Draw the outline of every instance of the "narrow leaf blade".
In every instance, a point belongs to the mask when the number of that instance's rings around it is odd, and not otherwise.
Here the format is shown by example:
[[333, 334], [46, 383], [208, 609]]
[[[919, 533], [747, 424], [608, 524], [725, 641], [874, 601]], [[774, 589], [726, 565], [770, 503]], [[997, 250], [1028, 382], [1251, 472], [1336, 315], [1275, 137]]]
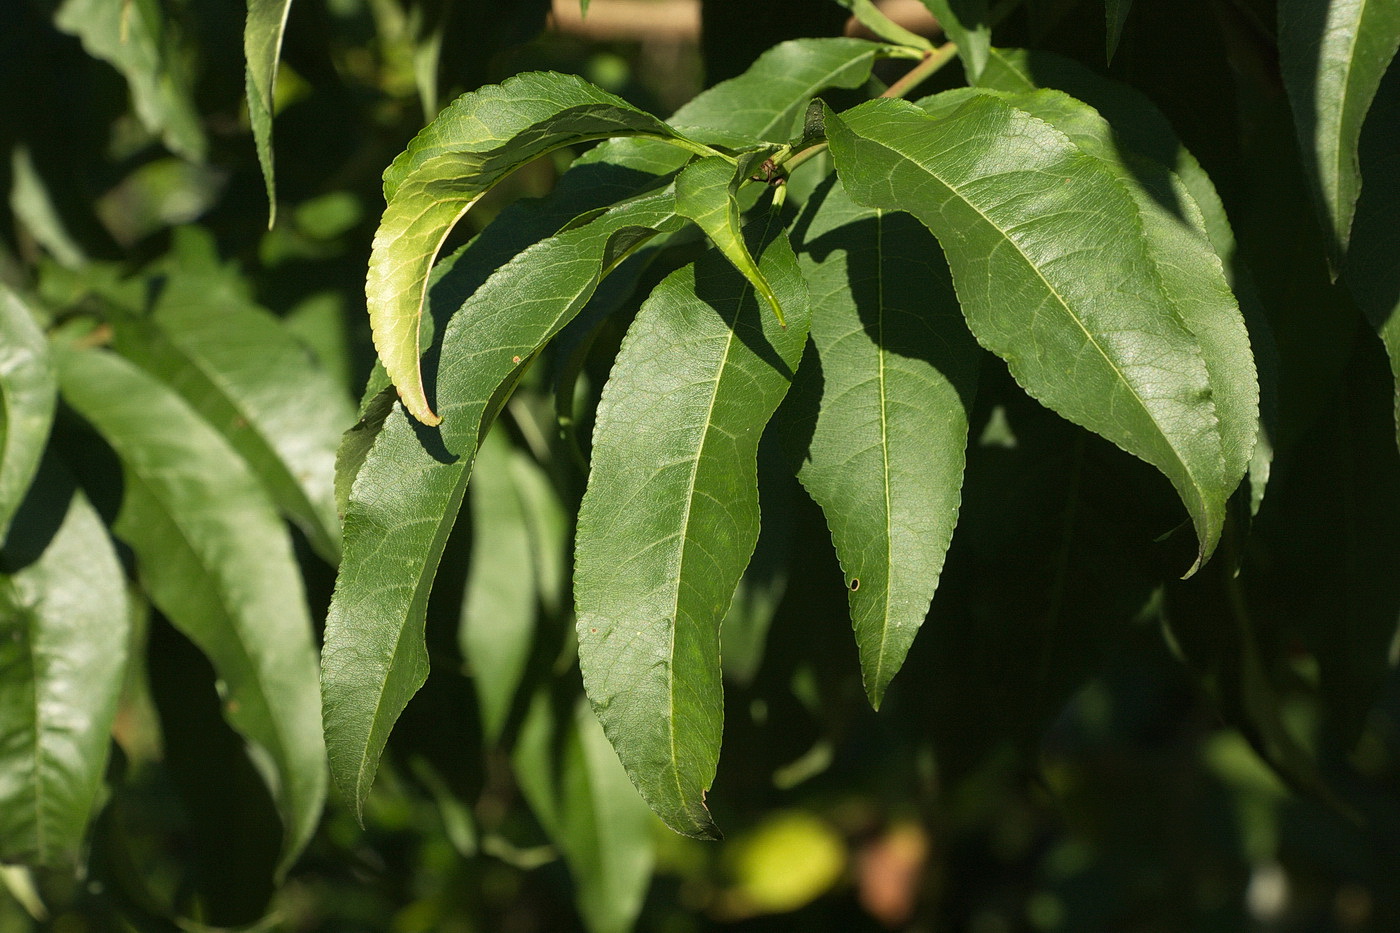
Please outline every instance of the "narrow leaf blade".
[[415, 137], [383, 175], [386, 207], [374, 239], [366, 285], [367, 302], [376, 348], [409, 413], [427, 425], [440, 423], [427, 401], [419, 365], [420, 321], [430, 270], [448, 233], [479, 197], [522, 164], [563, 146], [612, 137], [647, 136], [657, 139], [679, 139], [666, 124], [576, 77], [550, 73], [527, 73], [461, 96]]
[[1132, 6], [1132, 0], [1105, 0], [1106, 36], [1106, 61], [1111, 62], [1121, 39], [1123, 29]]
[[575, 583], [580, 661], [587, 692], [609, 738], [644, 800], [676, 832], [707, 839], [720, 835], [702, 800], [717, 767], [723, 709], [718, 629], [758, 535], [756, 458], [759, 435], [785, 394], [800, 359], [810, 313], [801, 276], [785, 236], [780, 235], [764, 248], [758, 265], [790, 314], [786, 330], [764, 311], [744, 280], [723, 257], [713, 253], [667, 277], [653, 292], [630, 329], [599, 404], [590, 482], [579, 512]]
[[223, 438], [174, 393], [130, 363], [106, 352], [65, 349], [59, 356], [60, 383], [64, 398], [116, 452], [123, 465], [124, 496], [114, 532], [135, 551], [141, 577], [154, 604], [208, 656], [226, 689], [224, 711], [227, 721], [263, 754], [256, 756], [285, 825], [280, 870], [285, 871], [307, 842], [319, 818], [327, 785], [311, 624], [288, 533], [252, 473]]
[[4, 542], [9, 524], [38, 468], [54, 416], [57, 386], [46, 339], [27, 304], [5, 285], [0, 284], [0, 545]]
[[0, 787], [0, 861], [73, 868], [105, 771], [110, 733], [126, 667], [130, 626], [125, 576], [101, 518], [59, 462], [48, 463], [17, 518], [13, 532], [0, 555], [0, 670]]
[[1341, 268], [1348, 248], [1356, 203], [1361, 188], [1358, 149], [1363, 122], [1381, 81], [1400, 44], [1400, 6], [1389, 0], [1280, 0], [1278, 11], [1278, 39], [1281, 69], [1294, 117], [1302, 158], [1328, 240], [1329, 255], [1334, 271]]
[[246, 93], [251, 125], [269, 202], [269, 229], [275, 221], [276, 203], [272, 127], [274, 107], [274, 93], [281, 47], [292, 0], [248, 0], [244, 37]]
[[835, 179], [813, 209], [798, 255], [812, 293], [814, 358], [805, 360], [793, 392], [807, 438], [798, 477], [824, 511], [847, 582], [850, 608], [867, 695], [877, 709], [928, 611], [958, 516], [968, 429], [968, 415], [981, 353], [962, 320], [947, 268], [932, 236], [911, 216], [857, 206]]
[[923, 0], [924, 4], [939, 22], [946, 36], [958, 46], [970, 80], [976, 80], [986, 65], [991, 45], [991, 27], [987, 0]]

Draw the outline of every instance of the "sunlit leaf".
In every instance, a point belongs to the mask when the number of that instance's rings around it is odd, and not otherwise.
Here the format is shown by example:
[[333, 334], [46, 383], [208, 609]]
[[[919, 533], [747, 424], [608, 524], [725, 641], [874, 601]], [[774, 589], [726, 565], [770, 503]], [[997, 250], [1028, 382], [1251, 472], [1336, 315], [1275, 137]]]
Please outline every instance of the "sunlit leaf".
[[764, 248], [758, 265], [788, 312], [788, 328], [780, 327], [729, 263], [715, 252], [667, 277], [644, 303], [623, 344], [599, 404], [589, 485], [579, 512], [575, 581], [580, 663], [593, 707], [641, 795], [670, 827], [686, 835], [714, 838], [720, 835], [703, 802], [718, 759], [723, 704], [718, 629], [759, 533], [756, 449], [763, 428], [787, 390], [805, 342], [809, 311], [803, 282], [784, 234]]
[[957, 44], [967, 72], [970, 78], [975, 80], [985, 66], [991, 45], [991, 28], [987, 0], [921, 0], [938, 21], [948, 39]]
[[276, 202], [272, 132], [274, 93], [281, 47], [292, 0], [249, 0], [244, 33], [244, 48], [246, 68], [246, 90], [250, 121], [269, 202], [269, 228], [274, 223], [276, 214]]
[[38, 468], [53, 419], [56, 401], [56, 381], [46, 339], [26, 302], [0, 282], [0, 545], [4, 542], [9, 524]]

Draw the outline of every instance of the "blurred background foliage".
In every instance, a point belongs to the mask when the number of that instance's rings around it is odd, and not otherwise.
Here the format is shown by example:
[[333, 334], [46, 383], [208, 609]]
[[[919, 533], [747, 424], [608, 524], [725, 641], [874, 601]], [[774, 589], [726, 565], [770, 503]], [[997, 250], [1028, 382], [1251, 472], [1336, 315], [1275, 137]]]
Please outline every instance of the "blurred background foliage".
[[[1311, 390], [1288, 404], [1274, 483], [1251, 540], [1189, 583], [1159, 584], [1182, 553], [1174, 503], [1144, 467], [1031, 403], [989, 359], [975, 414], [962, 517], [931, 617], [878, 716], [864, 701], [836, 562], [823, 523], [772, 450], [763, 454], [765, 535], [726, 624], [727, 732], [711, 808], [732, 836], [716, 845], [673, 836], [647, 813], [628, 871], [650, 874], [636, 928], [649, 931], [1284, 931], [1400, 929], [1400, 679], [1376, 662], [1337, 696], [1319, 688], [1328, 653], [1337, 600], [1374, 595], [1394, 629], [1392, 565], [1359, 577], [1324, 531], [1355, 465], [1395, 479], [1387, 411], [1340, 416], [1349, 399], [1385, 399], [1385, 364], [1371, 343], [1332, 331], [1282, 334], [1280, 354]], [[271, 230], [244, 97], [243, 0], [7, 0], [0, 16], [0, 280], [41, 299], [53, 322], [115, 319], [174, 287], [206, 297], [209, 315], [265, 308], [312, 353], [323, 379], [318, 417], [340, 432], [373, 364], [362, 282], [380, 206], [379, 173], [439, 106], [461, 92], [530, 68], [575, 72], [662, 116], [783, 38], [840, 34], [848, 11], [817, 0], [593, 1], [589, 16], [538, 0], [296, 0], [274, 95], [279, 212]], [[3, 868], [0, 931], [196, 930], [222, 926], [305, 931], [622, 931], [635, 905], [608, 902], [611, 881], [589, 875], [593, 852], [571, 849], [566, 802], [598, 742], [579, 706], [565, 560], [583, 475], [554, 429], [552, 367], [583, 366], [582, 397], [601, 385], [630, 309], [624, 306], [576, 356], [535, 368], [484, 452], [501, 466], [499, 484], [474, 486], [428, 610], [433, 673], [394, 733], [362, 827], [335, 798], [304, 857], [276, 884], [277, 816], [241, 741], [221, 719], [213, 672], [198, 650], [137, 598], [134, 664], [118, 712], [107, 789], [81, 874]], [[1003, 24], [997, 42], [1060, 50], [1149, 93], [1213, 175], [1249, 249], [1263, 297], [1311, 289], [1321, 306], [1340, 303], [1321, 269], [1268, 253], [1271, 217], [1310, 224], [1285, 110], [1258, 30], [1272, 19], [1271, 3], [1138, 0], [1111, 70], [1104, 64], [1101, 3], [1031, 2]], [[482, 701], [467, 619], [506, 611], [526, 620], [518, 696]], [[512, 200], [545, 194], [568, 159], [546, 158], [514, 176], [469, 217], [473, 233]], [[294, 540], [314, 620], [325, 618], [335, 547], [299, 529]], [[109, 519], [118, 505], [110, 456], [95, 442], [74, 455], [97, 510]], [[524, 555], [538, 599], [491, 591], [501, 554]], [[527, 534], [494, 539], [473, 516], [509, 500]]]

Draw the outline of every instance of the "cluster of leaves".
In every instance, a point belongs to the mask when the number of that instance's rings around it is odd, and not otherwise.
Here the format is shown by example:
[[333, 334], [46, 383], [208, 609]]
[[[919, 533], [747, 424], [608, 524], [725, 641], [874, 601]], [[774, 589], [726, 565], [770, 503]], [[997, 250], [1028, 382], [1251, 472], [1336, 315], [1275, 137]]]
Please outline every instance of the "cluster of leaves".
[[[364, 293], [377, 361], [356, 416], [345, 389], [359, 378], [345, 293], [358, 289], [359, 202], [330, 193], [277, 220], [276, 203], [319, 169], [272, 135], [290, 0], [249, 0], [242, 26], [245, 82], [231, 91], [179, 67], [183, 36], [156, 2], [68, 1], [18, 15], [76, 37], [131, 89], [105, 144], [128, 159], [102, 219], [122, 261], [99, 260], [44, 176], [43, 138], [12, 140], [12, 213], [24, 237], [0, 264], [0, 625], [0, 860], [44, 868], [75, 865], [122, 893], [127, 918], [247, 922], [304, 855], [336, 851], [322, 817], [330, 777], [355, 819], [375, 825], [380, 766], [432, 799], [453, 852], [527, 866], [533, 855], [506, 842], [511, 787], [572, 873], [578, 910], [593, 931], [627, 930], [641, 911], [658, 850], [648, 807], [678, 834], [719, 838], [709, 806], [728, 714], [744, 768], [791, 787], [817, 774], [872, 721], [845, 691], [853, 672], [894, 737], [879, 740], [886, 773], [949, 788], [987, 770], [1002, 742], [1025, 752], [1128, 634], [1153, 621], [1220, 712], [1288, 784], [1352, 818], [1394, 822], [1394, 764], [1351, 753], [1391, 741], [1377, 715], [1400, 616], [1400, 460], [1383, 349], [1400, 377], [1397, 97], [1400, 14], [1393, 5], [1279, 0], [1158, 10], [1151, 4], [927, 0], [943, 44], [893, 23], [869, 0], [840, 3], [873, 36], [783, 41], [664, 120], [576, 76], [532, 70], [458, 96], [387, 167]], [[236, 837], [255, 880], [221, 878], [210, 850], [195, 882], [131, 881], [130, 771], [159, 763], [182, 788], [189, 821], [210, 820], [233, 792], [251, 814]], [[345, 165], [380, 164], [402, 145], [407, 95], [436, 112], [436, 75], [455, 33], [452, 4], [376, 4], [399, 30], [392, 116], [366, 127]], [[221, 203], [207, 116], [233, 101], [254, 140], [219, 230], [163, 228]], [[551, 170], [578, 153], [545, 196], [508, 205], [460, 247], [453, 231], [528, 171]], [[250, 179], [269, 196], [276, 226], [254, 248], [262, 279], [221, 258], [247, 231]], [[753, 749], [772, 703], [819, 732], [810, 749]], [[713, 910], [735, 916], [803, 903], [743, 888]], [[1199, 103], [1231, 64], [1236, 100]], [[1067, 801], [1076, 791], [1050, 753], [1046, 771]], [[337, 277], [329, 293], [305, 294], [310, 269]], [[528, 33], [543, 11], [524, 3], [515, 24]], [[799, 819], [774, 832], [824, 840]]]

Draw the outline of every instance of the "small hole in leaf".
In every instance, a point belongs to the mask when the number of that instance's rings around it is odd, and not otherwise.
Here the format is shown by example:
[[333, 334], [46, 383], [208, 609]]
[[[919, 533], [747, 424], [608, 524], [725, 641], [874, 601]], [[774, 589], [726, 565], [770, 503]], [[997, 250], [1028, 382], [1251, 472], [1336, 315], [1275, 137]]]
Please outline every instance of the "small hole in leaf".
[[860, 582], [858, 578], [851, 578], [849, 585], [849, 589], [854, 592], [858, 590], [860, 586]]

